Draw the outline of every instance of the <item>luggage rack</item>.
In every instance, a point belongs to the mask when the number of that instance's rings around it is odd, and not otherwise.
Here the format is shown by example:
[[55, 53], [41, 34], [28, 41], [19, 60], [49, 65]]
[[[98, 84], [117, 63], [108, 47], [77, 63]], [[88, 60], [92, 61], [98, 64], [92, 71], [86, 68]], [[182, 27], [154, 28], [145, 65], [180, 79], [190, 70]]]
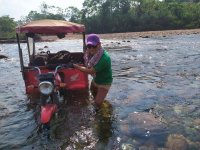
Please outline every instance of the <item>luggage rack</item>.
[[83, 53], [81, 52], [73, 52], [71, 53], [67, 51], [66, 52], [60, 51], [57, 53], [41, 54], [35, 55], [35, 58], [30, 62], [29, 66], [44, 66], [52, 64], [57, 65], [62, 64], [73, 63], [80, 64], [84, 64]]

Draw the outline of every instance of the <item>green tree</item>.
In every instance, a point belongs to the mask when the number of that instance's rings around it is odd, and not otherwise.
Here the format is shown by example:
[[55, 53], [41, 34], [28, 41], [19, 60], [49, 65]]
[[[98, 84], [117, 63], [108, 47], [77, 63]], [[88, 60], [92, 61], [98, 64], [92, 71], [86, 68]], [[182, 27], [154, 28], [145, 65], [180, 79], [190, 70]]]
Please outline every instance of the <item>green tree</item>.
[[65, 16], [68, 20], [72, 22], [81, 23], [81, 12], [78, 8], [74, 7], [69, 7], [65, 9]]
[[10, 18], [9, 16], [4, 16], [0, 17], [0, 38], [6, 38], [4, 39], [11, 38], [15, 38], [15, 29], [17, 24], [16, 23], [13, 19], [14, 18]]
[[61, 8], [53, 6], [50, 6], [45, 3], [42, 3], [40, 7], [41, 11], [41, 13], [40, 13], [36, 11], [30, 11], [28, 15], [20, 21], [18, 22], [20, 23], [24, 23], [29, 22], [34, 20], [49, 19], [64, 20], [65, 20], [65, 16], [64, 12]]
[[60, 19], [64, 20], [66, 19], [73, 22], [85, 24], [87, 32], [88, 33], [94, 32], [97, 33], [124, 32], [137, 31], [157, 30], [176, 29], [195, 28], [199, 28], [200, 24], [200, 5], [199, 0], [162, 0], [164, 1], [156, 0], [85, 0], [83, 4], [83, 8], [84, 9], [80, 10], [75, 7], [69, 7], [64, 10], [58, 7], [52, 6], [42, 3], [40, 12], [34, 11], [30, 11], [28, 15], [22, 20], [18, 23], [33, 21], [31, 20], [46, 19]]

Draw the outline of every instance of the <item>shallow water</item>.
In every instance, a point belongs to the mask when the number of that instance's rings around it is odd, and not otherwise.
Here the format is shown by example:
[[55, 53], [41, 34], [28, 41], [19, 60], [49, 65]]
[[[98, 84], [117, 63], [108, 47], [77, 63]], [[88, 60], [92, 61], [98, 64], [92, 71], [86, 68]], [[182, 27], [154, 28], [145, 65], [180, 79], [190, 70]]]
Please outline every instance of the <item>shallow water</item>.
[[[20, 70], [17, 46], [16, 44], [0, 44], [0, 53], [10, 57], [6, 60], [0, 60], [0, 83], [0, 149], [64, 149], [68, 150], [75, 149], [85, 150], [92, 149], [120, 149], [124, 150], [131, 149], [144, 149], [173, 148], [174, 143], [179, 146], [177, 149], [200, 149], [200, 118], [200, 66], [200, 35], [196, 35], [185, 35], [151, 38], [140, 38], [121, 41], [111, 40], [102, 40], [102, 42], [110, 54], [112, 59], [113, 73], [114, 80], [106, 102], [101, 110], [97, 112], [94, 111], [91, 104], [91, 98], [88, 92], [76, 93], [69, 93], [67, 98], [68, 104], [63, 102], [61, 109], [61, 115], [54, 119], [51, 129], [46, 137], [45, 132], [41, 131], [38, 121], [37, 105], [31, 103], [30, 98], [25, 93], [24, 85]], [[67, 42], [62, 41], [49, 43], [39, 43], [36, 49], [49, 50], [53, 51], [58, 48], [61, 50], [77, 51], [81, 50], [81, 40], [71, 40]], [[26, 44], [22, 44], [22, 49], [26, 48]], [[44, 48], [47, 44], [49, 48]], [[27, 54], [25, 59], [27, 61]]]

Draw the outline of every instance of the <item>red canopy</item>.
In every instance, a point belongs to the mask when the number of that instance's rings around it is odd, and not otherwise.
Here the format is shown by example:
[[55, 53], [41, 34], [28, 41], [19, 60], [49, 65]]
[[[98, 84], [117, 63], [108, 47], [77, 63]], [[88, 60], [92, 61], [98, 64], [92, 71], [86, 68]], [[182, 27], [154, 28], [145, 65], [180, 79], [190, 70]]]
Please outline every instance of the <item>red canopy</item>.
[[76, 33], [85, 32], [85, 26], [80, 24], [75, 23], [62, 20], [54, 20], [47, 19], [43, 20], [39, 20], [33, 21], [24, 25], [17, 27], [16, 30], [17, 33], [27, 33], [31, 32], [32, 33], [45, 34], [49, 34], [68, 33]]

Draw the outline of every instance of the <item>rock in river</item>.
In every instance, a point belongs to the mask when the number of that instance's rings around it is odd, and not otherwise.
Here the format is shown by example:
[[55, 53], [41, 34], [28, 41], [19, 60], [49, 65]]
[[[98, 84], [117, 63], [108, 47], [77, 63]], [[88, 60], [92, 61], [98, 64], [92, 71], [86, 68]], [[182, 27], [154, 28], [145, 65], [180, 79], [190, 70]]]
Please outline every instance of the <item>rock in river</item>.
[[[134, 133], [137, 134], [142, 134], [146, 136], [149, 136], [151, 133], [164, 128], [166, 126], [158, 119], [160, 118], [154, 118], [156, 117], [152, 114], [145, 112], [133, 112], [135, 113], [130, 113], [128, 117], [121, 122], [120, 128], [123, 133], [128, 134]], [[141, 133], [138, 133], [139, 132]]]
[[8, 57], [4, 55], [1, 55], [0, 53], [0, 59], [7, 59]]

